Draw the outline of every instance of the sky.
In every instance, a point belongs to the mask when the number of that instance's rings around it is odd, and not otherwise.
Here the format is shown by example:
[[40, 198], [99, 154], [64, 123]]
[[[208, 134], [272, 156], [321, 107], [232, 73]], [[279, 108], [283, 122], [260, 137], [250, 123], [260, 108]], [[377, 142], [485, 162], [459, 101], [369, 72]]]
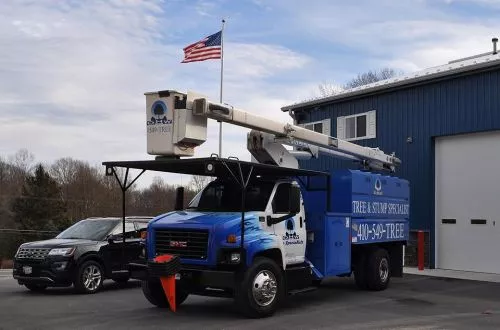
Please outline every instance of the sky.
[[[36, 162], [49, 164], [62, 157], [71, 157], [99, 166], [103, 161], [154, 159], [146, 150], [145, 92], [169, 89], [199, 92], [218, 102], [220, 83], [220, 60], [181, 64], [184, 47], [220, 30], [222, 17], [226, 20], [224, 35], [224, 61], [223, 102], [247, 111], [285, 122], [293, 121], [280, 107], [319, 96], [318, 84], [342, 84], [362, 72], [388, 67], [407, 73], [446, 63], [451, 60], [491, 51], [491, 37], [500, 37], [500, 0], [380, 0], [376, 1], [296, 0], [150, 0], [7, 0], [0, 2], [0, 157], [7, 158], [23, 147], [34, 154]], [[246, 145], [247, 129], [225, 124], [223, 128], [222, 156], [250, 160]], [[196, 158], [218, 152], [218, 124], [209, 119], [208, 140], [196, 150]], [[188, 184], [189, 177], [151, 172], [138, 181], [140, 187], [148, 185], [153, 176], [161, 176], [167, 183]]]

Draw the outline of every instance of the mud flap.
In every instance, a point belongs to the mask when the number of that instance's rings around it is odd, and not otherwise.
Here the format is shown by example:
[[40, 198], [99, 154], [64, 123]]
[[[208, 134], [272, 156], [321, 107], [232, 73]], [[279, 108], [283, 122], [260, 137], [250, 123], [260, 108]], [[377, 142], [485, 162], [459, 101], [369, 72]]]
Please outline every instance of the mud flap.
[[178, 257], [170, 255], [161, 255], [154, 258], [154, 263], [149, 263], [149, 266], [153, 274], [160, 277], [161, 284], [170, 307], [173, 312], [176, 312], [176, 280], [175, 275], [180, 269], [180, 261]]

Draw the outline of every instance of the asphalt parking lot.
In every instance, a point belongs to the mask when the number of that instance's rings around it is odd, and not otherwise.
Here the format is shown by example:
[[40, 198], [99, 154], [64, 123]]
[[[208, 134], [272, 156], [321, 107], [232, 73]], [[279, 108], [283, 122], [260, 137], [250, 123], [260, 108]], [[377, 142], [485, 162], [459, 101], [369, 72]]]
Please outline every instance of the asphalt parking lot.
[[175, 329], [284, 329], [500, 329], [500, 284], [408, 275], [403, 279], [393, 279], [390, 289], [383, 292], [363, 292], [356, 289], [351, 279], [335, 279], [327, 282], [320, 290], [290, 298], [276, 315], [270, 318], [255, 320], [244, 319], [236, 311], [231, 299], [190, 296], [176, 314], [151, 306], [144, 298], [138, 282], [130, 282], [125, 288], [110, 282], [105, 283], [105, 290], [95, 295], [77, 295], [70, 289], [49, 289], [43, 293], [32, 293], [3, 273], [0, 277], [0, 329], [145, 329], [152, 328]]

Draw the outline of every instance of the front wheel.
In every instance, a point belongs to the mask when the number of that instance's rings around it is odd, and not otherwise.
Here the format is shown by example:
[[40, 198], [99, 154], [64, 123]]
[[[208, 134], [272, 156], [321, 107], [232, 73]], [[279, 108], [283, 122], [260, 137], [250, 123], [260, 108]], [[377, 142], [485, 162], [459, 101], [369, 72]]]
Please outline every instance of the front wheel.
[[92, 260], [90, 260], [85, 262], [78, 268], [74, 282], [74, 286], [78, 292], [83, 293], [90, 294], [98, 292], [102, 288], [104, 277], [103, 268], [99, 262]]
[[245, 273], [242, 280], [240, 287], [236, 289], [235, 296], [236, 302], [243, 313], [248, 316], [254, 318], [266, 317], [275, 313], [284, 294], [284, 288], [283, 273], [280, 267], [271, 259], [259, 256]]

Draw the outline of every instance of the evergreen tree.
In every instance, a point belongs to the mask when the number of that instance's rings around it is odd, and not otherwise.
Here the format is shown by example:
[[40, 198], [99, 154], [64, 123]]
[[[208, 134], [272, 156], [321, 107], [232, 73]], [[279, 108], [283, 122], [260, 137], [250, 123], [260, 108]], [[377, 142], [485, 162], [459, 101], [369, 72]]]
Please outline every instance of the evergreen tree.
[[67, 225], [67, 221], [65, 220], [66, 204], [62, 199], [60, 189], [57, 183], [48, 173], [40, 163], [36, 167], [33, 175], [27, 175], [25, 183], [22, 189], [22, 195], [13, 200], [12, 209], [16, 223], [23, 229], [36, 230], [63, 230]]

